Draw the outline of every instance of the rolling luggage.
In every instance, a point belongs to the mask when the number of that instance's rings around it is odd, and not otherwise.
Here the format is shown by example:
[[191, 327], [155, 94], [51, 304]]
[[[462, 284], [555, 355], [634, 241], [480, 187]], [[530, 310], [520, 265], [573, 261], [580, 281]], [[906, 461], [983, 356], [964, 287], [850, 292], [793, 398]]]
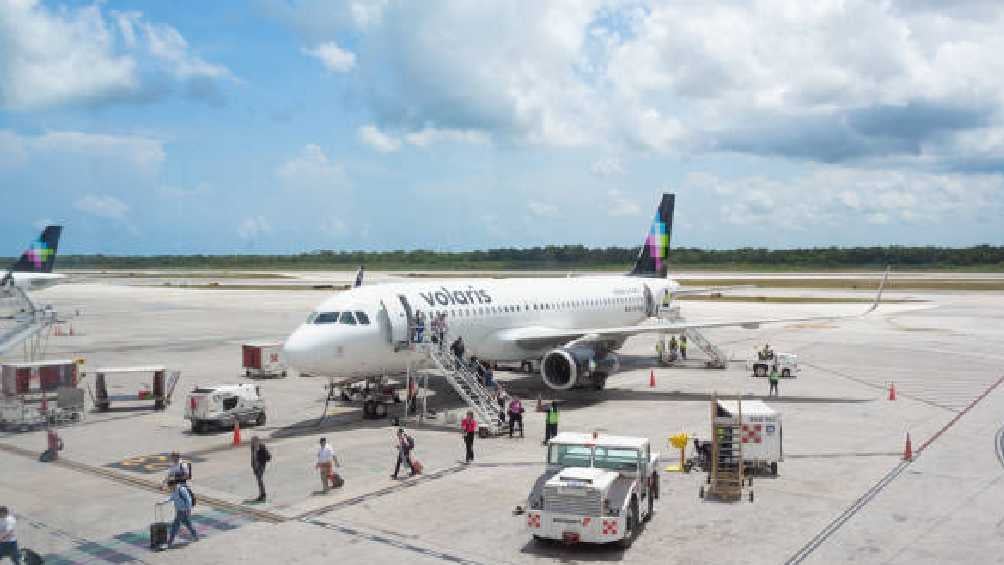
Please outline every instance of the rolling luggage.
[[420, 461], [413, 457], [410, 457], [410, 461], [412, 469], [415, 474], [422, 474], [424, 467]]
[[159, 550], [167, 547], [170, 527], [170, 523], [163, 520], [161, 507], [167, 503], [156, 503], [154, 506], [154, 521], [150, 526], [150, 547], [154, 550]]
[[345, 481], [340, 474], [336, 472], [332, 472], [329, 476], [330, 481], [334, 489], [335, 488], [340, 488], [344, 485]]

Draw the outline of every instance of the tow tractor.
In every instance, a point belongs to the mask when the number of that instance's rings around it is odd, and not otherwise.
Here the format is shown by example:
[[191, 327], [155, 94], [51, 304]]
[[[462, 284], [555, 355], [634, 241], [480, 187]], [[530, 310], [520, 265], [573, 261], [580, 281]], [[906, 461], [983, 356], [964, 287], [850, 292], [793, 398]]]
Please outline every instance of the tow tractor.
[[654, 514], [654, 500], [659, 497], [658, 454], [651, 452], [648, 438], [566, 432], [562, 432], [550, 440], [547, 451], [547, 470], [536, 480], [528, 497], [526, 512], [527, 529], [535, 540], [549, 539], [572, 543], [615, 543], [628, 548], [640, 533], [642, 521], [649, 521]]
[[748, 358], [746, 365], [746, 370], [754, 377], [767, 377], [772, 369], [776, 369], [782, 378], [797, 377], [800, 370], [798, 363], [798, 355], [790, 353], [777, 353], [771, 350], [766, 351], [758, 350]]

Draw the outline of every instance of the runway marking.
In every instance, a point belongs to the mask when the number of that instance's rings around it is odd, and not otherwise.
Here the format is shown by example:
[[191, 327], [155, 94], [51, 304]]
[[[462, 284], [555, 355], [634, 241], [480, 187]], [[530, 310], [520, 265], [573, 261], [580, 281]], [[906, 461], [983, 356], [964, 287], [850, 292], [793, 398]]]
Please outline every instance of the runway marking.
[[[825, 368], [808, 362], [803, 361], [802, 364], [820, 371], [848, 379], [863, 385], [880, 390], [888, 390], [887, 383], [879, 384], [832, 369]], [[953, 412], [958, 412], [957, 409], [910, 394], [904, 393], [897, 389], [897, 394], [902, 397], [917, 401], [934, 407]]]
[[[107, 464], [106, 467], [146, 474], [151, 474], [164, 472], [171, 467], [171, 453], [165, 452], [163, 453], [140, 456], [128, 457], [118, 462]], [[188, 454], [183, 454], [184, 459], [193, 463], [202, 463], [207, 460], [190, 453]]]
[[[924, 450], [955, 424], [963, 416], [1001, 384], [1004, 380], [1002, 376], [974, 399], [961, 411], [954, 416], [950, 421], [927, 440], [916, 450], [912, 461], [906, 460], [900, 462], [842, 513], [829, 523], [815, 536], [786, 561], [786, 565], [795, 565], [805, 560], [822, 544], [874, 498], [880, 492], [901, 474], [912, 462], [917, 460]], [[998, 449], [1004, 448], [1001, 442], [1000, 431], [997, 439]]]
[[347, 535], [405, 550], [427, 557], [464, 565], [483, 565], [483, 562], [476, 561], [463, 557], [401, 541], [382, 534], [364, 532], [358, 529], [348, 526], [327, 523], [316, 519], [306, 519], [302, 522]]

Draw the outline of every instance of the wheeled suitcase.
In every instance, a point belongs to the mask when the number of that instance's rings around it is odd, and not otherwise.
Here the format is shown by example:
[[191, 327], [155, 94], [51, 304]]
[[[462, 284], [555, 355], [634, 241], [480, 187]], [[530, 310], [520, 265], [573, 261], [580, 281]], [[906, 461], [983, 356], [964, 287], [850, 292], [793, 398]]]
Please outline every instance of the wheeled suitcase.
[[154, 550], [159, 550], [167, 547], [169, 534], [170, 523], [163, 520], [161, 507], [166, 503], [158, 503], [154, 505], [154, 521], [150, 526], [150, 547]]
[[424, 468], [423, 464], [416, 458], [412, 457], [411, 456], [410, 461], [412, 469], [415, 474], [422, 474]]

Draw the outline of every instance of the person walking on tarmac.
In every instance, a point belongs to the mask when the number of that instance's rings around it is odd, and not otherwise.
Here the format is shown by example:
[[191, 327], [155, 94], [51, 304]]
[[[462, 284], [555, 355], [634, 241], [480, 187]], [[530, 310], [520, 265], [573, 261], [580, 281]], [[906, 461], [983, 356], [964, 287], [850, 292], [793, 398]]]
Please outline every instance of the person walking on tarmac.
[[21, 564], [21, 557], [15, 532], [16, 520], [12, 512], [5, 506], [0, 506], [0, 560], [4, 557], [10, 557], [14, 564]]
[[394, 472], [390, 477], [397, 480], [402, 462], [406, 464], [410, 471], [412, 477], [416, 473], [411, 461], [411, 452], [414, 448], [414, 440], [406, 434], [403, 428], [398, 428], [396, 438], [396, 444], [398, 455]]
[[779, 382], [779, 374], [775, 365], [771, 370], [769, 374], [769, 396], [779, 396], [779, 392], [778, 388]]
[[522, 416], [524, 409], [519, 398], [513, 395], [509, 403], [508, 409], [509, 423], [509, 435], [512, 439], [515, 426], [518, 423], [520, 435], [521, 439], [524, 435], [523, 420]]
[[678, 346], [678, 342], [676, 336], [672, 335], [669, 344], [669, 361], [675, 361], [677, 357]]
[[687, 349], [688, 343], [686, 334], [685, 333], [681, 335], [680, 342], [679, 347], [680, 345], [680, 352], [682, 360], [686, 361], [687, 357]]
[[185, 525], [194, 541], [198, 541], [199, 537], [191, 521], [191, 514], [193, 507], [193, 503], [192, 496], [187, 486], [180, 483], [174, 483], [172, 493], [166, 502], [173, 502], [175, 509], [175, 517], [171, 527], [168, 542], [169, 548], [173, 543], [175, 538], [180, 529], [181, 525]]
[[327, 493], [330, 489], [334, 487], [334, 466], [337, 460], [332, 448], [327, 442], [326, 438], [322, 437], [319, 441], [320, 446], [317, 455], [317, 459], [315, 467], [318, 469], [322, 483], [322, 492]]
[[557, 401], [553, 401], [546, 414], [545, 438], [541, 445], [546, 445], [551, 438], [557, 435], [559, 418], [558, 405]]
[[263, 477], [267, 463], [272, 459], [270, 453], [258, 436], [253, 436], [251, 440], [251, 466], [259, 488], [259, 495], [255, 502], [265, 502], [266, 498], [266, 493], [263, 481]]
[[469, 410], [466, 415], [466, 416], [461, 422], [462, 434], [463, 432], [466, 450], [465, 457], [465, 463], [468, 464], [474, 460], [474, 453], [473, 446], [476, 433], [478, 429], [478, 425], [473, 412]]

